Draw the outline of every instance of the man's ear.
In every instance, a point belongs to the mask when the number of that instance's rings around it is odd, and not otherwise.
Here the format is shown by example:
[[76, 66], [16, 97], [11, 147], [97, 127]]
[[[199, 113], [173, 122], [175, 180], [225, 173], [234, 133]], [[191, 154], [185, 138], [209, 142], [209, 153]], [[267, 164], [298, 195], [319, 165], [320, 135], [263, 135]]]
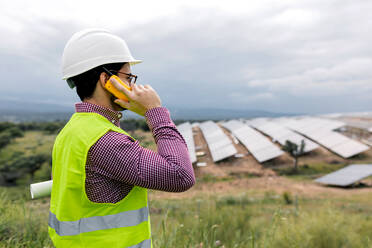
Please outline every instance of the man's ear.
[[106, 85], [107, 80], [109, 80], [109, 76], [104, 72], [103, 71], [100, 75], [99, 80], [99, 82], [104, 89], [105, 87], [105, 83]]

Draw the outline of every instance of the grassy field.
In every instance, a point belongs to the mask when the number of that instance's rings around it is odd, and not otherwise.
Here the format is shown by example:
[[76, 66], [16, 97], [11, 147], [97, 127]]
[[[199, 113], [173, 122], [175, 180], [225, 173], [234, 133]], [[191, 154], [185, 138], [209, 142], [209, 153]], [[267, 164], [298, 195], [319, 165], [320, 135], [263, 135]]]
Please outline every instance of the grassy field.
[[[253, 248], [282, 247], [336, 248], [341, 247], [372, 247], [372, 187], [364, 187], [347, 189], [323, 187], [311, 182], [314, 178], [342, 167], [346, 164], [332, 161], [317, 161], [310, 157], [303, 159], [298, 172], [293, 174], [290, 165], [273, 168], [278, 176], [253, 177], [248, 175], [243, 177], [233, 174], [223, 177], [204, 175], [198, 178], [195, 186], [190, 191], [180, 194], [151, 191], [149, 195], [153, 241], [154, 247], [226, 247], [249, 247]], [[47, 223], [49, 208], [49, 199], [30, 200], [29, 190], [27, 186], [15, 186], [17, 187], [0, 187], [0, 247], [53, 247], [47, 233]], [[5, 157], [20, 151], [27, 153], [50, 152], [55, 135], [47, 135], [37, 131], [32, 131], [17, 139], [3, 150], [0, 155]], [[136, 131], [131, 134], [148, 148], [156, 150], [150, 132]], [[38, 179], [47, 177], [50, 172], [47, 168], [41, 168]], [[27, 181], [19, 180], [20, 185]]]
[[[160, 197], [158, 192], [150, 192], [150, 205], [154, 247], [322, 247], [326, 248], [339, 247], [372, 247], [372, 192], [365, 192], [361, 194], [345, 194], [345, 196], [311, 197], [293, 195], [289, 192], [278, 194], [269, 191], [264, 193], [248, 190], [236, 194], [214, 195], [198, 192], [192, 197], [170, 194], [170, 198], [165, 197], [163, 192]], [[24, 187], [0, 188], [0, 247], [52, 247], [47, 232], [47, 222], [49, 203], [49, 199], [29, 200], [28, 189]], [[208, 187], [213, 187], [215, 183], [208, 181]]]

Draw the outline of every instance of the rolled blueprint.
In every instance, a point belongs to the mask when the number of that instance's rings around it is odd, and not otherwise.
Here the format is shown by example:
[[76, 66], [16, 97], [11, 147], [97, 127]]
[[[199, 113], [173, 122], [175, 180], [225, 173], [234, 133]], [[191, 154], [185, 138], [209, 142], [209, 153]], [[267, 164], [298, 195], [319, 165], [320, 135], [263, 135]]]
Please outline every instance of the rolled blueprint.
[[51, 180], [47, 181], [33, 184], [30, 185], [31, 198], [34, 199], [50, 196], [52, 188], [52, 185], [53, 181]]

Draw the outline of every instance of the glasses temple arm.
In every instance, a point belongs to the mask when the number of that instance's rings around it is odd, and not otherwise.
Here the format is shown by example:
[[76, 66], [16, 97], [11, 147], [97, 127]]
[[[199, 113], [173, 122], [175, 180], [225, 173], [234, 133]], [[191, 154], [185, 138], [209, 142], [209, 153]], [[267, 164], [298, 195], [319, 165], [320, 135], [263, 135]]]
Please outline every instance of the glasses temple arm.
[[115, 75], [112, 73], [104, 67], [101, 68], [110, 76], [111, 76]]

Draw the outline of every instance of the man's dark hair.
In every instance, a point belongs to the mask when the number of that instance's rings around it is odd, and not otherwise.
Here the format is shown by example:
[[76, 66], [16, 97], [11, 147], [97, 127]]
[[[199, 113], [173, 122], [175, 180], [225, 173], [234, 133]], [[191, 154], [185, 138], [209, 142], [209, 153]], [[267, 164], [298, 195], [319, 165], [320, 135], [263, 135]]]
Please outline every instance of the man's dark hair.
[[[76, 91], [79, 97], [82, 101], [86, 98], [91, 98], [96, 87], [100, 74], [105, 71], [102, 69], [103, 65], [106, 69], [110, 70], [119, 71], [125, 63], [113, 63], [109, 64], [101, 65], [81, 74], [75, 76], [70, 78], [74, 83], [76, 87]], [[115, 74], [117, 73], [112, 73]]]

